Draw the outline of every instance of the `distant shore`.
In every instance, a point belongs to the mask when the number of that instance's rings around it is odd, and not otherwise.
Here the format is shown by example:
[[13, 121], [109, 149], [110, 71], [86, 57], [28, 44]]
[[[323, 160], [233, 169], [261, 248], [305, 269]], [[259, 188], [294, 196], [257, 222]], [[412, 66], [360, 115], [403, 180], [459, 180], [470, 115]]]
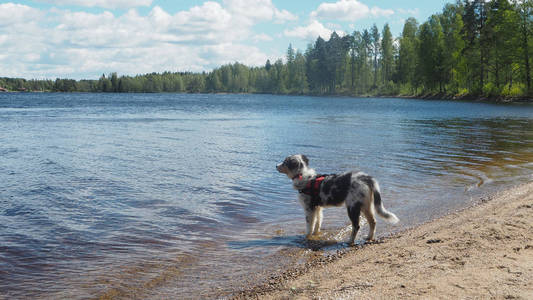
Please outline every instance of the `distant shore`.
[[[381, 95], [383, 94], [354, 95], [345, 93], [331, 94], [274, 94], [272, 95], [289, 96], [301, 96], [324, 97], [341, 97], [364, 98], [395, 98], [414, 99], [437, 100], [471, 101], [493, 103], [533, 103], [533, 98], [524, 96], [516, 97], [495, 96], [473, 95], [454, 95], [441, 93], [414, 95]], [[0, 93], [77, 93], [95, 93], [93, 92], [66, 92], [44, 91], [11, 91], [4, 88], [0, 88]], [[214, 95], [249, 94], [265, 94], [263, 93], [242, 93], [220, 92], [215, 93], [209, 93]], [[170, 94], [174, 92], [162, 92], [160, 93]], [[184, 92], [179, 94], [188, 94]], [[116, 92], [118, 94], [122, 93]]]
[[529, 103], [533, 103], [533, 98], [523, 96], [521, 97], [516, 97], [494, 96], [472, 95], [454, 95], [435, 93], [437, 94], [429, 94], [413, 96], [406, 96], [398, 95], [393, 97], [401, 98], [418, 99], [441, 100], [453, 100], [476, 101], [482, 102], [505, 103], [514, 103], [518, 102]]
[[533, 299], [533, 193], [533, 181], [483, 199], [475, 206], [405, 231], [374, 244], [369, 244], [334, 257], [320, 257], [304, 267], [272, 276], [268, 282], [234, 294], [234, 298], [285, 299], [395, 299], [438, 298], [442, 299], [465, 298]]

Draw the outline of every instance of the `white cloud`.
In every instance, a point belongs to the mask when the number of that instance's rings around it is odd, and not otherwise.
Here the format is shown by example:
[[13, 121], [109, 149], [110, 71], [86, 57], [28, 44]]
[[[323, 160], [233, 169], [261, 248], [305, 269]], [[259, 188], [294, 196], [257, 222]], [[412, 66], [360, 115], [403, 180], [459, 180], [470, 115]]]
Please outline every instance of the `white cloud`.
[[[319, 36], [326, 40], [328, 40], [333, 32], [333, 30], [326, 28], [323, 24], [316, 20], [312, 20], [307, 26], [299, 26], [294, 28], [290, 30], [285, 30], [284, 35], [288, 37], [294, 37], [309, 41], [312, 41], [319, 37]], [[344, 32], [340, 31], [336, 31], [340, 36], [344, 35]]]
[[342, 28], [343, 26], [339, 24], [335, 23], [326, 23], [326, 27], [336, 31], [338, 32], [342, 32]]
[[277, 23], [283, 23], [289, 21], [294, 21], [298, 17], [286, 10], [278, 10], [273, 4], [271, 0], [224, 0], [224, 4], [235, 17], [246, 19], [251, 22], [264, 21], [272, 20]]
[[413, 16], [415, 16], [419, 14], [419, 8], [409, 9], [405, 9], [401, 8], [396, 11], [401, 14], [405, 14]]
[[0, 27], [7, 26], [11, 26], [37, 19], [38, 19], [43, 15], [39, 10], [25, 5], [10, 3], [0, 4]]
[[382, 9], [378, 7], [374, 7], [370, 8], [366, 5], [356, 0], [341, 0], [334, 3], [321, 3], [317, 9], [311, 13], [311, 17], [323, 19], [333, 19], [347, 21], [353, 21], [372, 16], [374, 17], [389, 16], [395, 13], [390, 9]]
[[276, 10], [274, 15], [274, 19], [275, 23], [284, 23], [288, 21], [295, 21], [299, 18], [297, 16], [293, 14], [286, 10]]
[[268, 57], [264, 54], [256, 47], [246, 45], [229, 43], [224, 43], [222, 44], [212, 45], [204, 47], [199, 56], [207, 60], [215, 60], [219, 62], [218, 65], [230, 63], [238, 61], [239, 62], [248, 65], [260, 65], [265, 63]]
[[[258, 34], [253, 37], [253, 39], [255, 42], [264, 41], [271, 41], [274, 39], [271, 36], [263, 33], [262, 34]], [[1, 40], [1, 35], [0, 37], [0, 42]]]
[[245, 8], [239, 1], [228, 1], [223, 4], [210, 1], [172, 15], [156, 5], [145, 15], [140, 15], [135, 9], [131, 9], [120, 15], [108, 11], [93, 13], [54, 8], [46, 10], [40, 10], [29, 6], [10, 3], [0, 4], [0, 76], [34, 78], [53, 78], [57, 77], [84, 78], [96, 78], [103, 73], [116, 71], [120, 74], [135, 74], [152, 72], [175, 71], [200, 71], [209, 70], [220, 65], [237, 61], [251, 65], [263, 65], [269, 56], [254, 46], [250, 46], [254, 42], [273, 40], [269, 35], [252, 32], [252, 25], [262, 21], [276, 22], [290, 19], [268, 1], [259, 1], [265, 9], [239, 16], [238, 11]]
[[42, 2], [57, 5], [71, 5], [89, 7], [99, 7], [111, 9], [124, 9], [143, 6], [149, 6], [152, 4], [152, 0], [38, 0], [38, 2]]
[[372, 7], [370, 11], [372, 16], [377, 17], [387, 17], [393, 15], [395, 12], [391, 9], [382, 9], [378, 7]]

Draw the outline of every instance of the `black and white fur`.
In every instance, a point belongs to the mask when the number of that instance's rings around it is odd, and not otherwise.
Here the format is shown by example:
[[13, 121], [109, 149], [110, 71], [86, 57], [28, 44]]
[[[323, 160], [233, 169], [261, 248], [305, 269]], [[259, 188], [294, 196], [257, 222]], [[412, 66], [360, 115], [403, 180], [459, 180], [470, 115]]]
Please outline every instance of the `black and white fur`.
[[[361, 172], [345, 172], [347, 173], [326, 175], [321, 185], [318, 198], [313, 199], [310, 195], [299, 192], [299, 199], [300, 203], [305, 210], [307, 230], [307, 238], [320, 232], [323, 216], [321, 208], [331, 206], [340, 206], [344, 203], [347, 209], [352, 225], [352, 231], [349, 243], [353, 244], [359, 229], [359, 221], [361, 210], [367, 220], [370, 228], [367, 240], [373, 240], [375, 232], [376, 221], [374, 211], [390, 223], [396, 223], [400, 220], [393, 214], [385, 209], [382, 202], [378, 183], [373, 177]], [[288, 157], [276, 167], [279, 172], [285, 174], [292, 180], [294, 189], [301, 191], [306, 187], [309, 181], [315, 179], [317, 176], [316, 170], [309, 168], [309, 159], [304, 155], [299, 154]]]

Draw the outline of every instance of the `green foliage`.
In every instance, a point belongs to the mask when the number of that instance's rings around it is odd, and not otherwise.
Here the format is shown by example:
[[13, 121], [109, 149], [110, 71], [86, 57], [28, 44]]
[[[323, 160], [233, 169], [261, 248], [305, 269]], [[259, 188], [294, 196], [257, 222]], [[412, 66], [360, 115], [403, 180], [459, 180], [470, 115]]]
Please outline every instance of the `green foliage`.
[[387, 85], [390, 80], [392, 80], [393, 75], [394, 63], [394, 54], [395, 50], [393, 43], [393, 38], [388, 24], [385, 24], [382, 32], [381, 51], [382, 49], [381, 58], [382, 81], [384, 85]]
[[0, 77], [0, 88], [3, 88], [9, 91], [33, 91], [48, 92], [53, 91], [55, 81], [49, 80], [28, 80], [20, 78], [14, 78]]
[[380, 32], [376, 26], [341, 37], [335, 31], [327, 41], [320, 37], [303, 52], [288, 45], [285, 60], [267, 61], [264, 66], [250, 67], [239, 63], [227, 64], [206, 73], [174, 72], [154, 73], [132, 76], [119, 76], [115, 73], [104, 74], [97, 80], [83, 80], [77, 81], [68, 79], [44, 80], [29, 80], [17, 78], [0, 78], [0, 87], [13, 91], [119, 92], [240, 93], [383, 95], [416, 95], [429, 94], [501, 96], [516, 97], [530, 95], [533, 89], [531, 82], [531, 61], [533, 22], [533, 0], [457, 0], [456, 4], [446, 4], [441, 13], [435, 14], [419, 25], [415, 18], [406, 19], [400, 38], [394, 38], [387, 23]]
[[501, 95], [505, 97], [521, 97], [527, 93], [527, 87], [524, 83], [521, 83], [517, 84], [513, 84], [515, 85], [508, 84], [503, 87], [501, 91]]
[[500, 94], [500, 91], [496, 84], [490, 82], [485, 84], [482, 90], [484, 96], [496, 96]]

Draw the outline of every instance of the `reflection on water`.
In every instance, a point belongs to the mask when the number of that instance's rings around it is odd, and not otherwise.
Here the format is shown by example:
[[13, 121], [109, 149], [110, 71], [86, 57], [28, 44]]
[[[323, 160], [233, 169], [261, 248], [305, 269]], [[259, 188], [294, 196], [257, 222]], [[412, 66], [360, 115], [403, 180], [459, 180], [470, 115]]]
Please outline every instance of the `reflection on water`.
[[345, 248], [349, 222], [344, 207], [325, 210], [324, 234], [313, 242], [303, 240], [304, 218], [288, 179], [276, 172], [275, 165], [288, 154], [305, 153], [319, 172], [330, 173], [353, 169], [367, 172], [380, 180], [385, 206], [399, 216], [403, 227], [392, 227], [378, 221], [378, 234], [382, 235], [444, 214], [469, 204], [469, 200], [488, 192], [533, 179], [533, 105], [496, 105], [440, 101], [299, 97], [256, 95], [206, 95], [0, 94], [0, 297], [78, 298], [105, 297], [200, 298], [226, 294], [237, 288], [268, 276], [271, 272], [306, 258], [311, 250], [334, 251]]
[[530, 119], [451, 119], [449, 120], [417, 120], [414, 127], [424, 130], [425, 135], [438, 137], [436, 142], [423, 141], [423, 147], [419, 147], [419, 151], [415, 150], [412, 159], [420, 163], [420, 167], [432, 174], [453, 175], [453, 180], [461, 184], [479, 187], [485, 183], [494, 181], [513, 182], [515, 173], [518, 177], [523, 173], [519, 167], [527, 167], [533, 160], [533, 124]]

